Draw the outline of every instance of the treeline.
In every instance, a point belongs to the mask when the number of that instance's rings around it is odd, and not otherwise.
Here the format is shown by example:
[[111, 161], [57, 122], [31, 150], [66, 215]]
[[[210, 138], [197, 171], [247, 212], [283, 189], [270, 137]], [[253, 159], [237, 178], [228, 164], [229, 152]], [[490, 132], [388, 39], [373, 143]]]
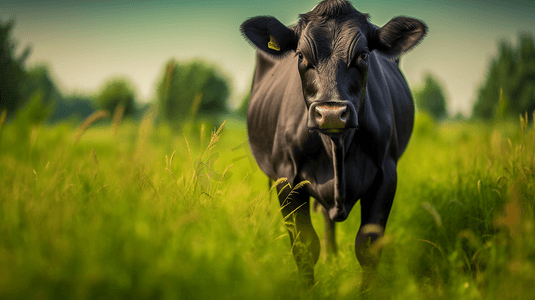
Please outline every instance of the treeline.
[[0, 21], [0, 114], [5, 111], [8, 119], [18, 119], [27, 124], [46, 123], [54, 123], [60, 121], [79, 123], [98, 110], [106, 110], [110, 116], [119, 111], [123, 118], [139, 119], [152, 107], [157, 108], [159, 120], [167, 122], [177, 129], [183, 121], [198, 118], [208, 119], [216, 123], [220, 116], [231, 112], [227, 104], [231, 91], [229, 77], [214, 65], [202, 60], [197, 60], [182, 62], [171, 60], [164, 64], [156, 89], [156, 98], [149, 104], [139, 105], [134, 84], [126, 77], [110, 77], [94, 95], [62, 95], [53, 80], [47, 67], [43, 65], [27, 68], [26, 61], [31, 52], [28, 46], [20, 56], [16, 55], [16, 45], [10, 34], [14, 25], [13, 21], [4, 22]]
[[490, 119], [494, 117], [503, 118], [512, 116], [518, 118], [518, 115], [527, 112], [530, 114], [535, 110], [535, 41], [533, 35], [525, 33], [519, 36], [519, 42], [516, 48], [506, 42], [501, 42], [498, 57], [493, 60], [490, 66], [486, 80], [479, 91], [478, 97], [473, 109], [473, 113], [474, 117], [485, 119]]
[[[477, 119], [489, 121], [513, 118], [517, 119], [519, 115], [523, 115], [527, 112], [531, 115], [535, 110], [535, 40], [532, 34], [526, 33], [520, 33], [518, 45], [515, 47], [506, 41], [500, 42], [498, 56], [493, 59], [487, 72], [487, 76], [480, 88], [472, 110], [472, 119]], [[427, 113], [437, 120], [448, 118], [447, 107], [447, 99], [444, 93], [444, 88], [432, 74], [427, 74], [422, 87], [414, 92], [415, 101], [418, 109]], [[459, 114], [453, 118], [460, 118]]]

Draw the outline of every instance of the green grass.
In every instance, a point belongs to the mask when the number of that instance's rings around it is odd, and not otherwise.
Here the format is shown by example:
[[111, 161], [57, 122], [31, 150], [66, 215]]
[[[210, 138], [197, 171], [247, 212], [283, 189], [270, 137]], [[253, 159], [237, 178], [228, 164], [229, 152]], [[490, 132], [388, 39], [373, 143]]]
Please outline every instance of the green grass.
[[[216, 139], [207, 125], [189, 124], [178, 134], [164, 125], [154, 126], [149, 116], [141, 124], [123, 123], [115, 136], [112, 126], [93, 126], [75, 143], [75, 130], [66, 125], [27, 127], [14, 123], [4, 125], [0, 130], [0, 299], [93, 299], [97, 298], [212, 299], [355, 299], [359, 293], [361, 270], [354, 254], [354, 241], [359, 225], [360, 213], [357, 205], [348, 220], [338, 225], [339, 255], [330, 257], [323, 253], [316, 267], [317, 284], [310, 291], [300, 282], [275, 194], [268, 191], [268, 180], [251, 160], [244, 123], [229, 119]], [[376, 281], [365, 294], [378, 299], [526, 299], [535, 295], [535, 217], [535, 135], [532, 125], [448, 123], [438, 125], [420, 115], [417, 119], [415, 133], [398, 167], [398, 189], [382, 246], [383, 252]], [[323, 237], [323, 221], [320, 213], [313, 213], [313, 221], [319, 236]]]

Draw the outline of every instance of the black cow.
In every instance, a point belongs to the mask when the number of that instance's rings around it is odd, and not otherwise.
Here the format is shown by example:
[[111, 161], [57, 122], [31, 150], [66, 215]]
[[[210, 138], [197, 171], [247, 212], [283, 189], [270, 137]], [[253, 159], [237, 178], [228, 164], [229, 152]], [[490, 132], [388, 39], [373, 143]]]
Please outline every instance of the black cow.
[[[376, 251], [369, 251], [371, 244], [383, 235], [396, 190], [397, 178], [397, 162], [407, 145], [412, 131], [414, 116], [414, 106], [409, 88], [398, 66], [398, 57], [418, 44], [426, 34], [427, 28], [423, 22], [412, 18], [396, 17], [380, 28], [368, 22], [368, 15], [358, 12], [349, 2], [338, 0], [327, 0], [318, 4], [312, 11], [301, 15], [297, 25], [289, 28], [273, 17], [262, 16], [249, 19], [241, 25], [242, 34], [258, 49], [257, 62], [248, 108], [247, 121], [250, 146], [259, 166], [271, 179], [286, 178], [293, 187], [301, 181], [311, 182], [296, 193], [290, 194], [290, 189], [283, 189], [284, 184], [278, 185], [283, 216], [289, 217], [287, 222], [294, 256], [300, 271], [310, 282], [314, 282], [314, 266], [320, 254], [320, 243], [311, 223], [309, 199], [312, 195], [326, 210], [326, 223], [332, 231], [335, 221], [343, 221], [359, 199], [361, 206], [361, 225], [355, 241], [356, 255], [363, 269], [373, 270], [377, 263]], [[328, 235], [328, 243], [334, 246], [334, 233]]]

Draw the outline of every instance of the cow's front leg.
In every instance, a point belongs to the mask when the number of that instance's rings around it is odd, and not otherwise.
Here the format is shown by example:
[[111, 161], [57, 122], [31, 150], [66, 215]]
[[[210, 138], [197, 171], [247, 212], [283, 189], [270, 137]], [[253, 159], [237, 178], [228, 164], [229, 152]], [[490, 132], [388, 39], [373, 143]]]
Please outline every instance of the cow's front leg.
[[295, 191], [290, 195], [290, 188], [286, 187], [281, 194], [280, 190], [281, 186], [278, 187], [282, 214], [289, 232], [292, 250], [295, 259], [300, 273], [309, 285], [313, 285], [315, 281], [314, 278], [314, 267], [319, 258], [320, 250], [320, 244], [319, 239], [313, 227], [310, 216], [310, 210], [309, 195], [303, 189]]
[[397, 182], [397, 178], [396, 165], [394, 161], [390, 161], [390, 163], [385, 163], [383, 170], [376, 178], [370, 191], [361, 200], [361, 226], [357, 235], [355, 243], [355, 252], [358, 260], [363, 270], [363, 277], [362, 288], [366, 288], [375, 275], [375, 270], [377, 266], [382, 249], [378, 245], [374, 247], [374, 244], [384, 235], [384, 231], [392, 205], [395, 194]]

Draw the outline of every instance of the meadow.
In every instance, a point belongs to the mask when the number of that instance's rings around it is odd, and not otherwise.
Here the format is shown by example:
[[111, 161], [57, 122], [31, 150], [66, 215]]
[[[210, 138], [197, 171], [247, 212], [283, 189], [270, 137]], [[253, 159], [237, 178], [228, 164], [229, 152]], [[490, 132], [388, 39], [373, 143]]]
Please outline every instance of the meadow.
[[[24, 126], [14, 121], [0, 126], [0, 299], [355, 299], [361, 297], [376, 299], [530, 299], [535, 294], [535, 131], [526, 114], [519, 122], [472, 123], [451, 121], [438, 124], [422, 113], [417, 116], [415, 130], [408, 147], [398, 166], [398, 189], [384, 237], [375, 247], [383, 250], [376, 281], [366, 291], [360, 292], [361, 270], [354, 253], [354, 241], [360, 222], [358, 204], [344, 223], [338, 223], [338, 255], [327, 255], [324, 250], [316, 267], [317, 284], [308, 290], [300, 281], [274, 190], [268, 189], [268, 179], [255, 164], [248, 147], [244, 120], [230, 118], [218, 129], [203, 122], [186, 122], [179, 133], [157, 122], [149, 112], [140, 123], [95, 124], [82, 131], [67, 124]], [[313, 213], [313, 220], [318, 236], [323, 237], [322, 213]]]

